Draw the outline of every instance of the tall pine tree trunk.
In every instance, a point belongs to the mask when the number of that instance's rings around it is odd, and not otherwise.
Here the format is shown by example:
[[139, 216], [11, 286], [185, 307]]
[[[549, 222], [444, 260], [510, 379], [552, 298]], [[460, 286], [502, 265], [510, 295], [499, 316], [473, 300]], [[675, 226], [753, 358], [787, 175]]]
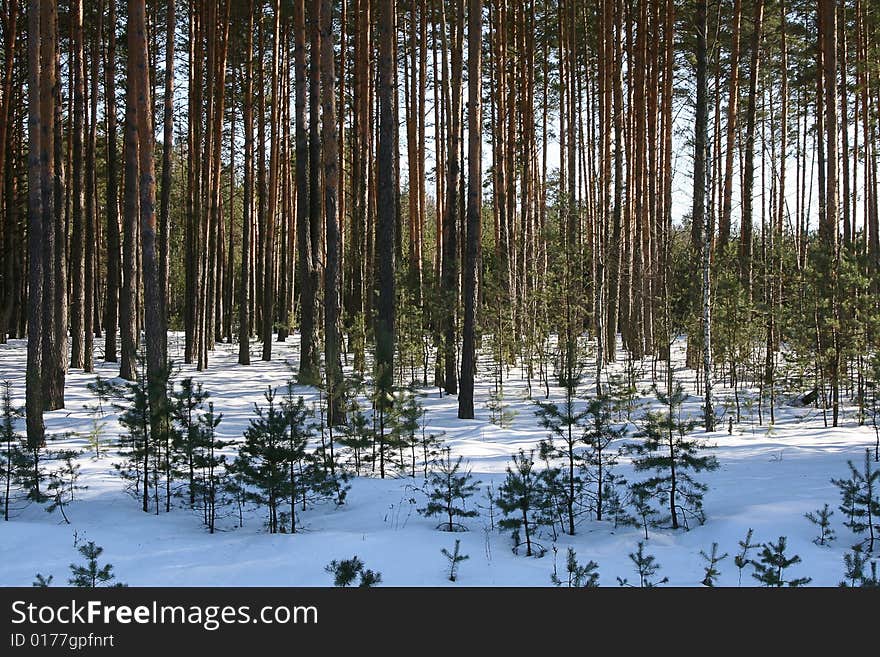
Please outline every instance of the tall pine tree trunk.
[[463, 419], [474, 419], [474, 379], [476, 368], [476, 350], [475, 339], [478, 298], [477, 291], [478, 273], [480, 269], [479, 248], [481, 240], [482, 138], [481, 65], [482, 15], [482, 0], [469, 0], [468, 7], [468, 183], [463, 302], [464, 308], [461, 371], [458, 416]]

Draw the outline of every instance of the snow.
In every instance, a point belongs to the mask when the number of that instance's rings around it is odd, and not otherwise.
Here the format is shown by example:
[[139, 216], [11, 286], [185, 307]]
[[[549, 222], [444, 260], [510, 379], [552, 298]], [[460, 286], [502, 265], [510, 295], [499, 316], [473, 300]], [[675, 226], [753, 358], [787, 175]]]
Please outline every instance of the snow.
[[[91, 540], [104, 547], [101, 563], [112, 563], [118, 580], [133, 586], [330, 586], [333, 578], [323, 570], [331, 560], [359, 556], [370, 569], [381, 571], [384, 586], [548, 586], [555, 562], [563, 579], [566, 547], [574, 547], [580, 562], [597, 561], [602, 586], [617, 586], [617, 577], [638, 580], [628, 556], [645, 536], [640, 528], [613, 528], [609, 523], [583, 518], [575, 536], [560, 535], [555, 544], [547, 534], [538, 539], [549, 550], [542, 559], [514, 555], [508, 533], [490, 529], [486, 488], [491, 482], [497, 492], [512, 453], [533, 448], [544, 435], [535, 418], [520, 369], [512, 368], [505, 377], [505, 401], [516, 414], [509, 429], [492, 425], [486, 403], [494, 383], [484, 355], [476, 387], [476, 420], [457, 419], [457, 398], [439, 394], [437, 388], [421, 389], [428, 431], [442, 432], [454, 455], [463, 455], [481, 485], [481, 493], [469, 500], [481, 514], [464, 522], [471, 531], [451, 534], [436, 530], [437, 518], [424, 518], [415, 511], [425, 503], [422, 477], [354, 478], [345, 505], [315, 505], [301, 517], [304, 526], [295, 534], [267, 534], [263, 509], [247, 511], [243, 529], [231, 515], [220, 520], [217, 534], [207, 534], [198, 514], [180, 506], [160, 515], [143, 513], [113, 470], [113, 450], [98, 460], [82, 453], [80, 484], [88, 486], [66, 510], [72, 524], [34, 504], [20, 511], [7, 523], [0, 522], [0, 586], [29, 586], [37, 572], [55, 576], [55, 585], [67, 582], [69, 563], [82, 561], [73, 543]], [[799, 554], [803, 560], [786, 574], [812, 577], [811, 586], [836, 586], [843, 578], [843, 554], [856, 540], [842, 524], [838, 490], [829, 480], [848, 477], [847, 459], [861, 464], [865, 448], [875, 444], [871, 426], [858, 426], [853, 407], [844, 409], [840, 428], [825, 428], [821, 411], [779, 403], [773, 431], [757, 423], [756, 408], [728, 435], [726, 417], [718, 424], [720, 431], [705, 435], [721, 468], [696, 477], [711, 486], [703, 501], [708, 521], [687, 531], [652, 529], [644, 551], [655, 555], [670, 586], [698, 586], [704, 575], [700, 550], [710, 551], [713, 540], [728, 557], [719, 564], [721, 586], [738, 586], [733, 557], [750, 526], [757, 544], [788, 536], [788, 554]], [[218, 430], [220, 439], [239, 439], [267, 385], [284, 386], [297, 365], [299, 339], [293, 335], [284, 343], [274, 343], [271, 363], [258, 360], [258, 343], [252, 344], [252, 366], [237, 366], [237, 345], [218, 344], [204, 373], [181, 364], [179, 378], [190, 375], [201, 381], [223, 418]], [[50, 446], [86, 449], [93, 416], [82, 406], [96, 402], [86, 386], [96, 376], [72, 369], [67, 376], [66, 408], [45, 414]], [[23, 405], [26, 344], [15, 340], [0, 346], [0, 380], [11, 380], [15, 404]], [[827, 503], [836, 511], [832, 519], [837, 538], [830, 547], [813, 544], [816, 529], [803, 515]], [[456, 583], [447, 581], [448, 562], [439, 550], [452, 550], [456, 538], [469, 559], [460, 565]], [[120, 433], [115, 411], [105, 406], [105, 443]], [[110, 379], [118, 373], [115, 364], [105, 364], [97, 352], [95, 373]], [[170, 357], [182, 364], [182, 335], [170, 336]], [[693, 373], [677, 364], [675, 376], [693, 392]], [[625, 457], [615, 470], [631, 480], [638, 479]], [[319, 397], [315, 389], [297, 385], [296, 392], [312, 403]], [[692, 395], [684, 410], [698, 416], [700, 399]], [[716, 385], [718, 412], [731, 391]], [[743, 572], [743, 585], [754, 585], [750, 567]], [[559, 401], [562, 392], [551, 385], [550, 398]], [[534, 397], [543, 400], [543, 387], [533, 386]], [[684, 360], [678, 343], [675, 358]]]

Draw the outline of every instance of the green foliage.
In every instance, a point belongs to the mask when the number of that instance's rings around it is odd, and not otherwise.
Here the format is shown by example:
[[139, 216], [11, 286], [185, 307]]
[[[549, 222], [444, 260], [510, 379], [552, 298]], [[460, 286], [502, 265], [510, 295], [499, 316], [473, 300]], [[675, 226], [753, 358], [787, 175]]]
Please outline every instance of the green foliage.
[[720, 574], [717, 565], [728, 556], [728, 554], [718, 555], [718, 543], [713, 541], [711, 551], [709, 554], [701, 550], [700, 555], [702, 559], [706, 562], [704, 569], [705, 576], [701, 583], [705, 586], [710, 587], [714, 587]]
[[[540, 426], [548, 431], [547, 438], [538, 445], [541, 458], [547, 462], [548, 483], [552, 483], [554, 491], [560, 499], [562, 509], [567, 521], [567, 532], [574, 535], [576, 520], [583, 511], [583, 500], [584, 480], [582, 473], [584, 468], [582, 450], [582, 438], [586, 430], [587, 414], [585, 410], [578, 410], [575, 398], [577, 380], [571, 380], [568, 386], [562, 404], [536, 401], [537, 410], [535, 412]], [[563, 461], [561, 468], [551, 467], [551, 461]], [[566, 531], [566, 522], [562, 529]]]
[[865, 540], [868, 552], [873, 552], [876, 533], [880, 528], [880, 479], [880, 470], [873, 468], [870, 451], [866, 449], [863, 470], [858, 470], [849, 460], [850, 479], [831, 479], [832, 483], [841, 491], [842, 502], [840, 508], [846, 517], [844, 525], [858, 535], [867, 533]]
[[[638, 587], [645, 588], [652, 588], [664, 583], [668, 583], [668, 578], [664, 577], [659, 580], [653, 580], [660, 568], [660, 564], [656, 562], [656, 558], [652, 555], [644, 553], [644, 543], [640, 540], [637, 545], [637, 551], [628, 555], [635, 567], [639, 578], [639, 582]], [[628, 579], [617, 577], [620, 586], [636, 586], [628, 583]]]
[[199, 424], [197, 435], [191, 451], [192, 464], [195, 474], [192, 491], [199, 507], [202, 509], [203, 521], [210, 533], [214, 533], [217, 515], [217, 507], [225, 502], [224, 494], [229, 490], [227, 464], [226, 456], [220, 452], [231, 443], [217, 439], [216, 430], [222, 420], [222, 414], [215, 414], [213, 402], [208, 402], [208, 410], [198, 418]]
[[441, 548], [441, 552], [446, 559], [449, 561], [450, 567], [448, 578], [450, 581], [455, 582], [457, 578], [457, 571], [460, 563], [469, 558], [469, 555], [464, 555], [460, 553], [460, 540], [456, 538], [455, 542], [454, 549], [451, 553], [445, 548]]
[[101, 457], [104, 440], [104, 432], [107, 422], [102, 420], [104, 416], [104, 406], [119, 395], [119, 386], [97, 375], [94, 382], [90, 382], [86, 387], [96, 396], [96, 404], [92, 405], [87, 404], [83, 406], [91, 415], [91, 427], [86, 437], [91, 451], [93, 451], [96, 459]]
[[443, 516], [444, 520], [437, 528], [446, 531], [466, 531], [466, 526], [456, 521], [457, 518], [469, 518], [478, 516], [476, 510], [466, 508], [466, 500], [479, 489], [479, 481], [474, 481], [470, 470], [461, 470], [462, 456], [453, 461], [450, 448], [445, 448], [442, 455], [436, 462], [436, 467], [429, 477], [427, 484], [428, 504], [417, 511], [426, 517]]
[[701, 524], [706, 521], [702, 505], [703, 495], [709, 487], [695, 480], [691, 473], [715, 470], [720, 466], [714, 456], [705, 456], [700, 453], [709, 447], [705, 441], [687, 436], [695, 426], [694, 420], [681, 417], [682, 402], [687, 398], [680, 383], [676, 385], [671, 395], [658, 390], [657, 398], [667, 409], [662, 412], [648, 412], [644, 419], [642, 429], [635, 436], [644, 438], [644, 442], [628, 445], [628, 451], [635, 455], [633, 466], [636, 472], [655, 471], [655, 475], [637, 485], [669, 510], [669, 516], [658, 522], [670, 522], [673, 529], [680, 528], [680, 517], [684, 527], [688, 530], [688, 518], [694, 518]]
[[[589, 399], [585, 413], [586, 422], [583, 437], [586, 447], [583, 457], [587, 481], [593, 484], [590, 494], [592, 498], [597, 520], [602, 520], [610, 514], [616, 525], [624, 518], [615, 514], [618, 508], [616, 501], [608, 498], [616, 495], [615, 478], [611, 470], [617, 463], [617, 453], [610, 450], [612, 443], [626, 436], [626, 426], [615, 427], [611, 417], [620, 400], [610, 394], [602, 394]], [[609, 481], [612, 485], [609, 491]]]
[[754, 549], [760, 547], [760, 544], [755, 543], [751, 543], [753, 533], [753, 529], [749, 528], [745, 538], [737, 543], [740, 548], [740, 552], [734, 557], [734, 562], [738, 570], [738, 583], [741, 587], [742, 579], [742, 573], [745, 567], [753, 562], [748, 558], [749, 552]]
[[362, 379], [354, 382], [349, 382], [346, 397], [346, 425], [343, 429], [342, 435], [337, 438], [338, 442], [349, 451], [354, 464], [355, 473], [358, 477], [372, 461], [372, 456], [368, 450], [375, 445], [376, 436], [373, 424], [372, 411], [368, 411], [358, 400], [358, 394], [362, 387]]
[[368, 588], [382, 582], [381, 573], [364, 568], [364, 562], [355, 555], [352, 559], [338, 560], [333, 560], [325, 567], [325, 571], [334, 576], [334, 586], [339, 587], [349, 587], [359, 578], [359, 587]]
[[43, 588], [50, 587], [54, 578], [53, 574], [46, 577], [39, 573], [35, 574], [35, 580], [32, 584], [32, 587], [36, 587]]
[[[288, 436], [289, 416], [275, 401], [275, 391], [270, 387], [264, 394], [268, 406], [253, 405], [255, 414], [244, 434], [244, 443], [239, 449], [236, 467], [246, 485], [245, 498], [268, 509], [268, 527], [271, 534], [283, 529], [284, 518], [280, 516], [280, 506], [285, 499], [292, 500], [291, 509], [295, 509], [296, 492], [294, 475], [297, 465], [305, 456], [305, 437], [310, 430], [304, 427], [303, 435]], [[295, 517], [290, 517], [291, 531], [295, 531]]]
[[[86, 560], [84, 565], [69, 564], [72, 576], [67, 580], [69, 584], [75, 587], [82, 587], [93, 588], [103, 584], [107, 584], [116, 577], [112, 572], [113, 567], [110, 563], [99, 567], [98, 558], [103, 552], [103, 548], [96, 545], [92, 540], [77, 549]], [[125, 586], [122, 584], [116, 584], [113, 586]]]
[[812, 540], [815, 544], [824, 546], [829, 544], [835, 539], [835, 533], [831, 525], [830, 519], [834, 512], [830, 510], [829, 505], [826, 503], [822, 509], [819, 509], [814, 512], [808, 512], [804, 515], [809, 521], [816, 525], [819, 531], [819, 535]]
[[[649, 527], [658, 525], [656, 517], [660, 514], [651, 504], [652, 492], [650, 488], [641, 482], [638, 482], [630, 485], [629, 490], [629, 502], [633, 509], [635, 514], [634, 520], [632, 524], [642, 527], [645, 534], [645, 540], [649, 539]], [[629, 524], [625, 522], [621, 524]]]
[[506, 400], [503, 383], [489, 393], [486, 406], [490, 413], [490, 422], [502, 428], [510, 428], [517, 414], [515, 410], [511, 409]]
[[854, 587], [877, 588], [880, 584], [877, 573], [877, 564], [876, 560], [870, 560], [870, 575], [866, 571], [869, 564], [869, 560], [864, 551], [862, 543], [853, 545], [850, 552], [845, 553], [844, 558], [845, 568], [845, 580], [839, 583], [841, 587]]
[[798, 587], [808, 584], [812, 579], [808, 577], [785, 579], [785, 570], [792, 566], [801, 562], [801, 558], [797, 554], [789, 557], [785, 554], [787, 540], [785, 536], [780, 536], [776, 544], [771, 542], [762, 544], [759, 554], [759, 560], [750, 560], [756, 571], [751, 575], [765, 587], [781, 587], [787, 585], [791, 587]]
[[[401, 451], [408, 447], [410, 451], [410, 476], [416, 478], [416, 451], [419, 444], [418, 433], [421, 427], [421, 419], [423, 415], [423, 408], [417, 397], [414, 388], [404, 388], [395, 395], [392, 409], [389, 415], [389, 423], [391, 430], [391, 440]], [[400, 468], [405, 469], [404, 459], [401, 452]]]
[[196, 472], [196, 454], [202, 435], [201, 415], [209, 395], [203, 388], [201, 383], [194, 381], [190, 376], [180, 381], [180, 389], [172, 394], [171, 414], [174, 429], [172, 443], [175, 453], [174, 463], [176, 475], [187, 480], [187, 494], [190, 508], [194, 508], [197, 493]]
[[51, 513], [57, 509], [61, 511], [64, 520], [69, 524], [69, 520], [66, 515], [65, 506], [74, 501], [76, 491], [88, 489], [79, 483], [80, 472], [81, 466], [75, 461], [81, 453], [75, 450], [62, 450], [53, 454], [54, 460], [61, 463], [49, 473], [49, 482], [47, 489], [49, 503], [45, 510]]
[[554, 568], [554, 572], [551, 576], [551, 581], [556, 587], [565, 586], [571, 588], [597, 588], [599, 584], [598, 564], [591, 560], [584, 564], [579, 564], [575, 550], [570, 547], [567, 549], [566, 568], [566, 573], [567, 577], [565, 581], [559, 578]]
[[549, 504], [547, 480], [543, 474], [534, 469], [534, 450], [526, 454], [521, 448], [518, 454], [512, 455], [513, 465], [506, 468], [506, 478], [499, 490], [496, 502], [505, 517], [498, 522], [500, 528], [510, 530], [514, 537], [514, 552], [517, 553], [522, 544], [519, 539], [521, 530], [525, 536], [526, 556], [543, 556], [546, 550], [539, 544], [534, 542], [534, 535], [540, 526], [549, 524], [550, 520], [547, 513]]
[[0, 492], [3, 508], [3, 519], [8, 522], [12, 498], [12, 491], [14, 485], [17, 489], [21, 480], [22, 470], [26, 460], [26, 453], [24, 449], [24, 438], [15, 431], [15, 422], [23, 416], [20, 410], [14, 407], [12, 402], [11, 381], [3, 381], [2, 412], [2, 419], [0, 419], [0, 478], [2, 478], [2, 488]]
[[127, 432], [119, 437], [119, 455], [123, 457], [122, 462], [114, 462], [113, 466], [126, 482], [126, 490], [136, 497], [140, 494], [145, 472], [147, 466], [150, 413], [145, 367], [138, 367], [136, 379], [120, 387], [113, 405], [120, 412], [118, 421]]

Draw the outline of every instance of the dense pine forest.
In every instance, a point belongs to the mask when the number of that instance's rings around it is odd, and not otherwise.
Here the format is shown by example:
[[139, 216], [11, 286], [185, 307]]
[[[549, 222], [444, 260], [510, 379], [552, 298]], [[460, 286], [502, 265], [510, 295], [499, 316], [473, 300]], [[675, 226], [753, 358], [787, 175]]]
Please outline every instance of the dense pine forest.
[[[67, 426], [49, 421], [78, 412], [88, 394], [87, 455], [115, 458], [112, 469], [145, 512], [195, 509], [210, 533], [232, 517], [239, 528], [254, 508], [270, 533], [297, 532], [309, 508], [345, 505], [360, 477], [424, 479], [425, 517], [439, 516], [446, 531], [460, 531], [477, 515], [511, 534], [517, 555], [554, 554], [553, 583], [592, 587], [597, 563], [580, 564], [572, 546], [556, 570], [557, 539], [577, 534], [587, 518], [625, 528], [640, 541], [629, 558], [641, 586], [660, 583], [645, 547], [652, 529], [679, 530], [704, 525], [706, 480], [725, 462], [704, 450], [756, 426], [770, 439], [799, 409], [822, 436], [859, 436], [847, 480], [836, 479], [848, 528], [865, 539], [846, 554], [849, 584], [871, 583], [866, 560], [880, 531], [877, 470], [880, 409], [880, 2], [864, 0], [235, 0], [0, 0], [0, 342], [5, 388], [2, 436], [5, 519], [28, 500], [67, 513], [78, 486], [77, 452], [51, 449]], [[534, 432], [507, 444], [512, 460], [475, 509], [483, 495], [462, 454], [442, 439], [482, 418], [495, 431], [516, 431], [517, 417]], [[787, 540], [751, 545], [751, 527], [736, 565], [764, 585], [805, 584], [810, 579], [782, 580]], [[254, 388], [236, 431], [223, 433], [224, 401], [238, 386]], [[339, 581], [382, 581], [356, 557], [327, 567]], [[832, 511], [811, 514], [825, 546]], [[720, 560], [713, 542], [705, 577], [713, 586]], [[461, 557], [456, 540], [448, 575], [455, 582]], [[824, 483], [845, 472], [837, 465], [821, 472]], [[452, 421], [430, 422], [444, 408]], [[120, 431], [103, 429], [112, 413]]]

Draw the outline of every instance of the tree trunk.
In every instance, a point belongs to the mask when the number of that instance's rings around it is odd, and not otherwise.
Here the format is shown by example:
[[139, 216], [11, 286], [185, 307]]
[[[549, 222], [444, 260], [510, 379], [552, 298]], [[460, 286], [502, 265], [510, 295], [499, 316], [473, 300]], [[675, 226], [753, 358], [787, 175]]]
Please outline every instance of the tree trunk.
[[[28, 9], [28, 278], [27, 366], [25, 374], [27, 447], [30, 451], [39, 448], [44, 442], [43, 401], [41, 375], [42, 365], [43, 299], [44, 270], [43, 265], [44, 215], [42, 205], [43, 197], [42, 182], [49, 177], [44, 170], [48, 165], [48, 151], [45, 140], [47, 132], [43, 123], [42, 98], [46, 83], [41, 79], [51, 73], [43, 70], [40, 47], [49, 41], [47, 21], [49, 11], [41, 12], [41, 0], [29, 0]], [[42, 4], [50, 5], [52, 0], [43, 0]]]
[[109, 0], [108, 39], [105, 64], [105, 91], [107, 180], [106, 185], [106, 231], [107, 271], [105, 305], [105, 362], [117, 362], [117, 332], [119, 305], [120, 271], [120, 235], [118, 211], [118, 185], [116, 93], [115, 82], [116, 4], [115, 0]]
[[342, 424], [344, 416], [342, 393], [342, 370], [340, 350], [340, 327], [339, 323], [340, 305], [340, 220], [337, 207], [339, 178], [338, 129], [336, 110], [336, 79], [333, 44], [332, 0], [322, 0], [320, 23], [322, 134], [324, 185], [324, 202], [326, 237], [326, 252], [324, 290], [324, 317], [326, 382], [329, 408], [328, 423], [333, 426]]
[[384, 414], [390, 407], [391, 394], [393, 387], [393, 365], [395, 334], [395, 253], [396, 203], [397, 185], [394, 144], [394, 133], [397, 129], [397, 114], [394, 100], [393, 87], [396, 81], [396, 68], [392, 48], [395, 31], [395, 3], [391, 0], [380, 0], [377, 8], [378, 70], [379, 131], [377, 169], [377, 181], [376, 260], [377, 264], [376, 283], [377, 288], [375, 326], [376, 342], [376, 377], [380, 411]]
[[478, 301], [477, 289], [478, 273], [480, 269], [479, 246], [481, 242], [482, 170], [481, 150], [482, 146], [481, 61], [482, 19], [482, 0], [469, 0], [468, 9], [468, 169], [467, 224], [464, 270], [464, 285], [463, 296], [464, 308], [461, 370], [458, 417], [464, 419], [474, 419], [474, 379], [476, 368], [476, 347], [475, 342], [476, 316]]

